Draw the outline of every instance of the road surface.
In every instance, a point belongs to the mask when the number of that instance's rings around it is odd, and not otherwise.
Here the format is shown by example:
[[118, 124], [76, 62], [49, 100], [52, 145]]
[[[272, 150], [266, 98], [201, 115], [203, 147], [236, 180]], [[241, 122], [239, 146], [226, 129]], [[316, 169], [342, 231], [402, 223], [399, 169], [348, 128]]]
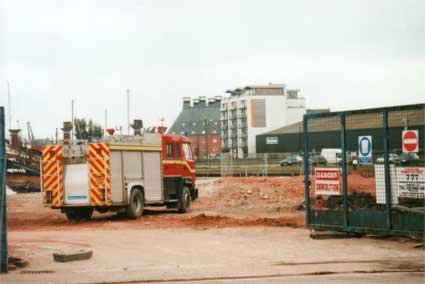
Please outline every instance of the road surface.
[[[13, 231], [9, 233], [9, 243], [12, 255], [23, 257], [31, 261], [29, 266], [0, 277], [0, 283], [176, 283], [312, 283], [406, 283], [424, 283], [425, 259], [424, 249], [417, 243], [401, 239], [385, 239], [363, 238], [313, 240], [309, 238], [309, 233], [306, 229], [282, 227], [244, 227], [203, 229], [183, 228], [161, 229], [137, 229], [116, 230], [95, 228], [60, 231], [51, 230], [41, 231]], [[88, 260], [64, 263], [54, 262], [52, 256], [54, 252], [77, 251], [81, 249], [93, 249], [93, 257]]]

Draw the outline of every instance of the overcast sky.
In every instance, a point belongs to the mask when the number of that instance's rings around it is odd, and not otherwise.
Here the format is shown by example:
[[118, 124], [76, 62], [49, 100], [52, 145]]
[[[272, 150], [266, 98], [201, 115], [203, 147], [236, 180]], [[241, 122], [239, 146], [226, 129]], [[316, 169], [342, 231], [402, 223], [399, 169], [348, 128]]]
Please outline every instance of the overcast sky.
[[165, 117], [167, 125], [171, 125], [181, 109], [182, 97], [225, 95], [225, 90], [252, 84], [285, 83], [289, 88], [298, 88], [306, 99], [308, 108], [353, 109], [425, 102], [425, 0], [341, 1], [289, 1], [281, 0], [273, 1], [225, 0], [221, 1], [101, 0], [0, 0], [0, 105], [7, 106], [7, 80], [11, 84], [12, 127], [19, 120], [21, 129], [30, 120], [36, 137], [53, 137], [56, 128], [71, 117], [71, 99], [75, 101], [76, 116], [93, 118], [103, 125], [105, 107], [109, 111], [108, 127], [126, 124], [125, 95], [127, 87], [131, 93], [131, 118], [142, 118], [146, 125], [158, 125], [161, 116]]

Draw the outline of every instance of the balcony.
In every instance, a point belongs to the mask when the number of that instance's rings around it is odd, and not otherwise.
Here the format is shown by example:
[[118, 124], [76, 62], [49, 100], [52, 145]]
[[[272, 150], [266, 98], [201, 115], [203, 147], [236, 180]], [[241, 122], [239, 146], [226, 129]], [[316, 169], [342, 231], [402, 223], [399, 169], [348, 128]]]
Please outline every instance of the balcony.
[[241, 113], [243, 114], [238, 114], [237, 117], [241, 119], [246, 118], [247, 118], [247, 114], [245, 113]]

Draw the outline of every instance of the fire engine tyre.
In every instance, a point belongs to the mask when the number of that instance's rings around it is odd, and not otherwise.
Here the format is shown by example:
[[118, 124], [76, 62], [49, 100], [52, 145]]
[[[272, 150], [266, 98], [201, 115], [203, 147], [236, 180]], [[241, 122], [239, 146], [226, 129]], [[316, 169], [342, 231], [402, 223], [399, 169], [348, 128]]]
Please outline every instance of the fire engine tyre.
[[189, 209], [191, 201], [191, 197], [189, 188], [185, 186], [184, 185], [181, 198], [178, 203], [178, 212], [181, 213], [186, 213]]
[[137, 218], [141, 216], [143, 212], [144, 206], [144, 198], [142, 192], [138, 189], [133, 189], [130, 195], [130, 198], [129, 203], [127, 207], [127, 216], [130, 218]]
[[76, 209], [70, 210], [65, 213], [69, 221], [77, 221], [90, 220], [93, 213], [93, 208], [80, 208]]

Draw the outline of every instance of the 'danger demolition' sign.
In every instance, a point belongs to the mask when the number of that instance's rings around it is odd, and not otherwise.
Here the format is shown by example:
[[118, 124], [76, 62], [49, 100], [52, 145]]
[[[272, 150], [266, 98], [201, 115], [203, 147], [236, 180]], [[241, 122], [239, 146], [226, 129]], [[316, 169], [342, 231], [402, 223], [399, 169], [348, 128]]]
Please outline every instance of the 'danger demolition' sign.
[[315, 168], [315, 195], [340, 195], [341, 191], [340, 180], [340, 168]]

